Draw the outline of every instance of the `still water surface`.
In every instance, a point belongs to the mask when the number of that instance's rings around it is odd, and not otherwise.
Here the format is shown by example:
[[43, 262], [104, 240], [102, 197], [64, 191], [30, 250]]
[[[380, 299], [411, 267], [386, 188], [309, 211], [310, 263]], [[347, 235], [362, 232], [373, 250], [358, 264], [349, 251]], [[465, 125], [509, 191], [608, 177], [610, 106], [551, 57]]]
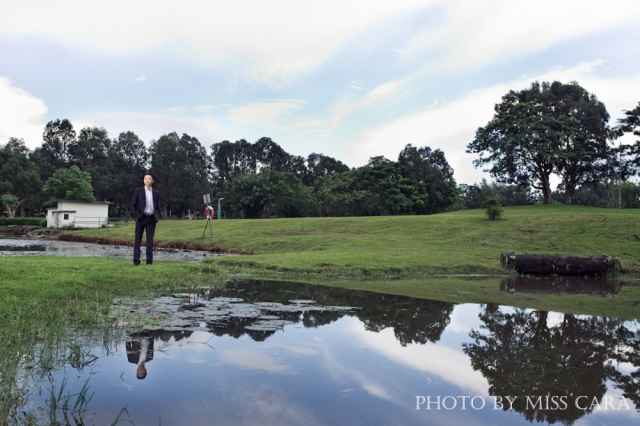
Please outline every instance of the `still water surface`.
[[[86, 424], [111, 424], [118, 415], [137, 425], [179, 424], [368, 425], [458, 424], [478, 425], [547, 423], [593, 425], [637, 425], [640, 419], [634, 400], [640, 406], [640, 335], [638, 322], [526, 310], [494, 305], [459, 304], [304, 284], [261, 281], [235, 281], [226, 289], [201, 292], [196, 300], [186, 295], [166, 295], [155, 300], [117, 301], [111, 313], [121, 325], [134, 321], [139, 327], [120, 328], [122, 334], [105, 340], [85, 338], [85, 366], [75, 360], [39, 383], [31, 392], [29, 408], [49, 417], [50, 386], [59, 387], [63, 377], [68, 377], [64, 392], [77, 395], [86, 383], [92, 396], [83, 415]], [[494, 403], [501, 396], [507, 408], [506, 397], [517, 397], [511, 409], [502, 409]], [[141, 358], [145, 359], [146, 376], [139, 379]], [[527, 406], [527, 396], [535, 407]]]

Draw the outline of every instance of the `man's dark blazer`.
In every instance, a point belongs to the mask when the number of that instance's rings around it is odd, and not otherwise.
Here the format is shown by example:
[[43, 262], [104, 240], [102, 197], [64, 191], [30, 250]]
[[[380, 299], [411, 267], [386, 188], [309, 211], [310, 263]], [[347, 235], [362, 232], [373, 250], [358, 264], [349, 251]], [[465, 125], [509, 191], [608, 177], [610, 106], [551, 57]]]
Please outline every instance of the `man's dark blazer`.
[[[144, 215], [144, 211], [146, 206], [146, 201], [145, 188], [141, 187], [135, 189], [132, 199], [130, 209], [132, 215], [137, 221]], [[159, 218], [158, 215], [159, 193], [160, 192], [152, 188], [152, 195], [154, 207], [154, 214], [155, 220], [157, 223]]]

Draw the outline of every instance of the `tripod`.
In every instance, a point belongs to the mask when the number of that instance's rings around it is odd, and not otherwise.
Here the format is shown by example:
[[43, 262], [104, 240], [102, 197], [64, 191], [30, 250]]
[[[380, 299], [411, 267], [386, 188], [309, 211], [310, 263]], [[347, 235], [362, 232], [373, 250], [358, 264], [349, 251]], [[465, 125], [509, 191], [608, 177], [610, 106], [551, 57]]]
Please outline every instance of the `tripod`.
[[207, 228], [208, 227], [210, 231], [210, 237], [213, 237], [212, 232], [212, 228], [211, 221], [214, 215], [214, 210], [211, 206], [207, 206], [205, 209], [205, 213], [206, 219], [205, 227], [203, 231], [203, 234], [202, 239], [204, 239]]

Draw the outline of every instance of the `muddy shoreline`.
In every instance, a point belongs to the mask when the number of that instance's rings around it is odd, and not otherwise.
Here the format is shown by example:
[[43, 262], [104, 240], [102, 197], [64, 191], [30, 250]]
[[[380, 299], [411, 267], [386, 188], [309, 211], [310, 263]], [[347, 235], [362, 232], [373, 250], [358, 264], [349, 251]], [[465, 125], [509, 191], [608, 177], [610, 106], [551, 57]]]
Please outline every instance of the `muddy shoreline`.
[[[154, 245], [158, 248], [185, 250], [194, 250], [205, 251], [213, 253], [235, 254], [244, 255], [252, 255], [256, 252], [240, 249], [226, 248], [215, 246], [214, 247], [184, 242], [170, 242], [156, 241]], [[65, 233], [54, 236], [48, 238], [71, 242], [93, 243], [102, 245], [131, 246], [135, 243], [131, 240], [114, 239], [102, 238], [84, 235], [80, 235], [69, 233]]]

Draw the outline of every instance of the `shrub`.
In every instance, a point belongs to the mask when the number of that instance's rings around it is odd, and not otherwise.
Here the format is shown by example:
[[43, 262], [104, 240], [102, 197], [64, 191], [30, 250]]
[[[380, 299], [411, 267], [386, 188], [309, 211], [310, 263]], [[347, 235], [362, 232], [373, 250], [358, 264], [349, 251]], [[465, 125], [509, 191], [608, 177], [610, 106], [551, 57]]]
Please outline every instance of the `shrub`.
[[494, 198], [488, 198], [483, 201], [481, 206], [486, 212], [489, 220], [494, 220], [499, 217], [503, 213], [503, 209], [500, 203]]

